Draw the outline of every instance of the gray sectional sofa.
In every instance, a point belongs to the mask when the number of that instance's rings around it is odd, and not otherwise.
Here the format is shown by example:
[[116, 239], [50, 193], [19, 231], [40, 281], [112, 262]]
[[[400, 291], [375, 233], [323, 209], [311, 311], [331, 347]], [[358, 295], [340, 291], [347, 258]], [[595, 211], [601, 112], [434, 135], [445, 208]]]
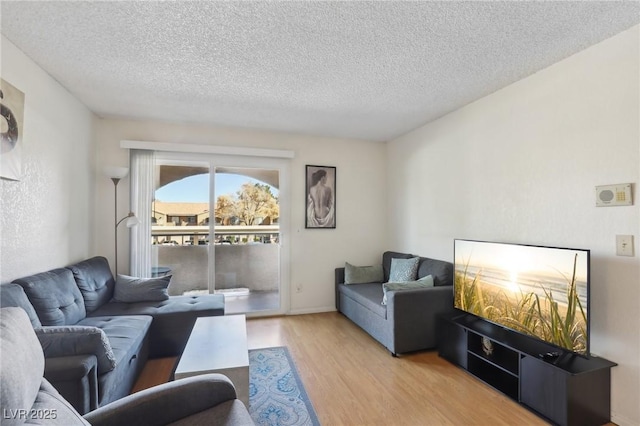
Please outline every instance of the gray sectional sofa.
[[0, 404], [1, 410], [0, 425], [38, 424], [56, 426], [68, 426], [161, 425], [225, 425], [230, 426], [253, 425], [252, 419], [243, 403], [238, 399], [234, 386], [228, 378], [219, 374], [200, 375], [158, 385], [125, 397], [82, 416], [68, 403], [44, 377], [45, 359], [41, 345], [27, 316], [22, 309], [14, 307], [0, 308], [0, 345], [2, 352], [0, 359]]
[[0, 286], [0, 305], [21, 307], [27, 314], [44, 350], [45, 358], [45, 377], [77, 411], [83, 414], [128, 395], [148, 358], [175, 356], [181, 355], [197, 317], [224, 315], [224, 297], [220, 295], [182, 296], [170, 296], [167, 300], [126, 303], [113, 301], [115, 282], [106, 259], [102, 257], [95, 257], [64, 268], [60, 268], [18, 279]]
[[389, 280], [392, 258], [408, 259], [416, 256], [410, 254], [387, 251], [382, 257], [383, 280], [378, 282], [351, 284], [345, 284], [345, 267], [335, 268], [336, 308], [388, 349], [394, 356], [401, 353], [433, 348], [436, 346], [436, 318], [440, 314], [454, 311], [453, 302], [453, 265], [448, 262], [421, 257], [418, 264], [417, 277], [421, 278], [431, 275], [434, 283], [432, 287], [395, 290], [387, 292], [387, 304], [383, 305], [383, 283]]

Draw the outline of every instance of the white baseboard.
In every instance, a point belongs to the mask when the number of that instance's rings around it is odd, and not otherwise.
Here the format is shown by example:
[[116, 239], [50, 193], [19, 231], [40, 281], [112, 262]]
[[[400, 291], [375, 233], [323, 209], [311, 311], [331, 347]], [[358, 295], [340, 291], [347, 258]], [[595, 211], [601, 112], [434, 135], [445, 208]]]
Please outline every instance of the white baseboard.
[[626, 417], [612, 412], [611, 417], [611, 422], [615, 423], [617, 425], [622, 426], [626, 426], [637, 425], [637, 422], [633, 421]]
[[297, 309], [291, 310], [286, 314], [289, 315], [294, 315], [311, 314], [316, 313], [335, 312], [336, 310], [335, 306], [330, 306], [328, 307], [322, 307], [306, 309]]

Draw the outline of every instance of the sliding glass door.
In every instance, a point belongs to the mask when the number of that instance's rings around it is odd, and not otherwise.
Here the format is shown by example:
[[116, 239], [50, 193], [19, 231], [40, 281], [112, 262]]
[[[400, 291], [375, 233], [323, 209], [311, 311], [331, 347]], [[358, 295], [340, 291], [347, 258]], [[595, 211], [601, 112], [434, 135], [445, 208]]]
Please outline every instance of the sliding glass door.
[[282, 313], [284, 309], [281, 248], [282, 238], [280, 230], [282, 199], [281, 195], [282, 169], [278, 167], [260, 166], [265, 160], [221, 157], [195, 158], [183, 154], [163, 153], [157, 156], [157, 186], [151, 206], [152, 234], [152, 271], [154, 276], [173, 275], [169, 291], [173, 295], [187, 295], [217, 293], [225, 295], [225, 313]]
[[204, 162], [174, 158], [165, 155], [157, 160], [156, 176], [158, 176], [158, 183], [151, 206], [152, 212], [151, 218], [152, 228], [151, 242], [153, 250], [152, 271], [154, 276], [172, 275], [169, 291], [171, 295], [192, 295], [209, 293], [210, 237], [209, 215], [210, 209], [210, 166], [208, 161]]
[[280, 251], [279, 228], [280, 208], [278, 199], [279, 187], [279, 171], [260, 168], [228, 167], [215, 167], [215, 208], [214, 239], [215, 275], [213, 283], [216, 292], [224, 294], [226, 299], [226, 312], [233, 313], [279, 310], [280, 301]]

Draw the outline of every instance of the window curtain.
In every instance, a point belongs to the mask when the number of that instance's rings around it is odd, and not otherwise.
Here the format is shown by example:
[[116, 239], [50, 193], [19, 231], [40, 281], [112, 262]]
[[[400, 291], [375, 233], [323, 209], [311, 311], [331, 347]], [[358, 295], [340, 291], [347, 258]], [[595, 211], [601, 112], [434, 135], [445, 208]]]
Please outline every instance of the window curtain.
[[131, 229], [130, 250], [130, 275], [137, 277], [150, 277], [153, 265], [151, 240], [152, 222], [151, 218], [152, 202], [155, 191], [155, 152], [150, 150], [138, 150], [132, 149], [130, 155], [131, 168], [130, 189], [130, 201], [131, 209], [139, 219], [141, 223], [137, 226]]

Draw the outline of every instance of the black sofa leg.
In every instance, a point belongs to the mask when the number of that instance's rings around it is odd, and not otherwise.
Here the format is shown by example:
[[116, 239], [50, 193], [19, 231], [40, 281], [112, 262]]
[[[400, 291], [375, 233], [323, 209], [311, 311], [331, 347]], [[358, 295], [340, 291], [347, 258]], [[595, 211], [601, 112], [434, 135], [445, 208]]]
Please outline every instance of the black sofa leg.
[[391, 353], [392, 357], [397, 358], [398, 356], [396, 353], [392, 352]]

